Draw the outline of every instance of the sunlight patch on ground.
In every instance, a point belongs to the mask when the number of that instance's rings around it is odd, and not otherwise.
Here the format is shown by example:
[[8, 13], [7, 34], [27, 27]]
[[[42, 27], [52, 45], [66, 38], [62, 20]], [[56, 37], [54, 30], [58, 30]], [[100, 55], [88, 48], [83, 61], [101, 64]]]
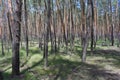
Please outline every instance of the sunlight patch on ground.
[[31, 66], [36, 63], [40, 61], [42, 58], [43, 57], [39, 54], [36, 54], [32, 56], [28, 62], [29, 65]]

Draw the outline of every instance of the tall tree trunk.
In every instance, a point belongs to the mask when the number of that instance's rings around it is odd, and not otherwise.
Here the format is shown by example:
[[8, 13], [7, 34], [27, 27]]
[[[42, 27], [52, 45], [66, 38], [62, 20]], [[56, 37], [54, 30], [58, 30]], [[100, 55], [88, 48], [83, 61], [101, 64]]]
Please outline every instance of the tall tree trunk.
[[74, 31], [75, 27], [74, 29], [75, 25], [74, 27], [73, 14], [73, 9], [72, 9], [74, 5], [72, 5], [72, 0], [70, 0], [70, 7], [71, 5], [70, 10], [70, 26], [71, 30], [70, 35], [71, 35], [70, 39], [71, 41], [70, 40], [71, 47], [71, 51], [73, 51], [74, 47], [74, 40], [75, 34], [74, 36]]
[[13, 36], [12, 45], [12, 75], [15, 76], [19, 75], [20, 73], [20, 65], [19, 54], [20, 50], [19, 52], [20, 44], [20, 40], [21, 26], [21, 20], [22, 6], [22, 0], [14, 0], [16, 6], [15, 7], [13, 13], [14, 17], [12, 21], [12, 36], [13, 34], [12, 38]]
[[[80, 1], [81, 5], [81, 9], [82, 13], [81, 11], [82, 21], [81, 19], [82, 23], [82, 35], [81, 39], [82, 47], [82, 62], [85, 62], [86, 60], [86, 54], [87, 46], [87, 42], [85, 38], [86, 36], [86, 29], [85, 25], [86, 27], [85, 22], [86, 24], [85, 15], [85, 1], [84, 0], [80, 0], [81, 2]], [[85, 45], [85, 43], [86, 43], [86, 44]]]
[[4, 39], [3, 35], [4, 33], [3, 32], [3, 27], [5, 26], [2, 26], [1, 29], [1, 50], [3, 57], [5, 55], [4, 50], [4, 45], [3, 47], [4, 43], [3, 40], [4, 42], [3, 37]]
[[3, 56], [5, 55], [4, 52], [4, 36], [5, 32], [4, 34], [4, 29], [5, 25], [4, 27], [5, 22], [4, 17], [5, 19], [5, 3], [4, 5], [5, 1], [4, 3], [3, 0], [2, 1], [2, 5], [3, 9], [2, 10], [2, 14], [0, 16], [2, 16], [2, 19], [0, 19], [0, 32], [1, 44], [1, 52]]
[[29, 51], [28, 46], [29, 46], [28, 37], [28, 22], [27, 24], [28, 19], [27, 14], [28, 16], [27, 11], [27, 5], [26, 0], [24, 0], [24, 7], [25, 13], [24, 11], [25, 23], [25, 35], [26, 47], [26, 55], [28, 56]]
[[85, 15], [85, 1], [84, 0], [80, 0], [81, 6], [81, 15], [82, 27], [82, 32], [81, 36], [82, 34], [81, 39], [81, 43], [83, 49], [85, 42], [86, 27], [85, 23], [86, 25]]
[[57, 4], [58, 12], [60, 19], [63, 32], [63, 37], [67, 48], [68, 45], [66, 33], [65, 24], [64, 24], [61, 12], [60, 8], [59, 1], [57, 0]]
[[94, 12], [93, 1], [92, 0], [90, 1], [91, 9], [91, 21], [90, 25], [91, 29], [91, 51], [93, 54], [93, 50], [94, 40]]
[[45, 60], [44, 64], [45, 70], [47, 68], [48, 64], [48, 49], [49, 35], [50, 23], [51, 11], [50, 2], [51, 4], [50, 0], [47, 0], [47, 17], [46, 22], [47, 20], [47, 25], [45, 31], [46, 32], [45, 35], [45, 41], [44, 44], [45, 42], [44, 47]]
[[52, 0], [52, 7], [53, 13], [52, 18], [53, 16], [53, 25], [54, 33], [54, 37], [55, 41], [54, 39], [54, 44], [55, 54], [57, 51], [57, 44], [56, 37], [57, 39], [56, 34], [56, 23], [54, 23], [58, 21], [56, 21], [54, 15], [55, 17], [54, 6], [54, 0]]
[[114, 28], [112, 18], [112, 4], [111, 0], [109, 0], [110, 12], [110, 19], [111, 31], [111, 45], [114, 46]]
[[[86, 33], [84, 34], [85, 36], [85, 41], [83, 45], [82, 54], [82, 62], [86, 62], [86, 56], [87, 50], [89, 39], [89, 28], [92, 28], [93, 26], [94, 17], [93, 16], [94, 12], [93, 14], [93, 4], [92, 0], [88, 0], [87, 3], [88, 1], [87, 5], [88, 3], [87, 10], [88, 11], [87, 14], [86, 27]], [[83, 2], [80, 2], [84, 4], [85, 7], [85, 4], [83, 0], [80, 0]], [[85, 9], [84, 7], [83, 9]]]
[[96, 48], [97, 38], [97, 0], [94, 0], [94, 50]]

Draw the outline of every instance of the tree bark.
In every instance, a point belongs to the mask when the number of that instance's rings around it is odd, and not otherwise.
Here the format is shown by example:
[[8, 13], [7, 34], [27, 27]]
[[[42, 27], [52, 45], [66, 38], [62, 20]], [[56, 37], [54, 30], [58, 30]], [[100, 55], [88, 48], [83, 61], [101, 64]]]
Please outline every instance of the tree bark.
[[44, 64], [45, 70], [48, 66], [48, 49], [49, 35], [50, 23], [51, 11], [50, 2], [51, 4], [50, 0], [47, 0], [47, 16], [46, 21], [47, 25], [45, 31], [45, 36], [44, 49], [44, 53], [45, 59]]
[[26, 0], [24, 0], [24, 8], [25, 12], [24, 13], [25, 17], [24, 15], [25, 19], [25, 35], [26, 47], [26, 53], [27, 57], [29, 53], [29, 47], [28, 49], [29, 44], [28, 39], [28, 22], [27, 24], [28, 19], [27, 14], [28, 16], [27, 11], [27, 5]]
[[110, 23], [111, 27], [110, 25], [111, 29], [111, 45], [114, 46], [114, 28], [112, 18], [112, 4], [111, 0], [109, 0], [110, 12]]
[[16, 5], [17, 6], [14, 6], [13, 16], [14, 15], [12, 22], [12, 36], [13, 34], [12, 38], [13, 36], [12, 45], [12, 75], [14, 76], [18, 76], [20, 73], [20, 65], [19, 54], [20, 50], [19, 52], [20, 44], [20, 40], [21, 26], [21, 20], [22, 6], [22, 0], [14, 0], [14, 1]]
[[91, 21], [90, 25], [91, 29], [91, 51], [93, 54], [93, 50], [94, 40], [94, 11], [93, 2], [94, 1], [90, 0], [91, 8]]

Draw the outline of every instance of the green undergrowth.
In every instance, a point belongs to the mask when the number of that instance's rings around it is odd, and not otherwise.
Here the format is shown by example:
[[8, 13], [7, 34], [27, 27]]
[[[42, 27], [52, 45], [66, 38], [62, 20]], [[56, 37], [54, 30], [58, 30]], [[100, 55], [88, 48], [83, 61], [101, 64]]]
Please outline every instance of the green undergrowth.
[[[65, 47], [60, 48], [60, 50], [55, 54], [51, 52], [50, 51], [51, 48], [49, 47], [48, 66], [47, 70], [46, 68], [45, 70], [44, 68], [43, 51], [40, 50], [37, 45], [29, 47], [29, 56], [26, 56], [26, 52], [24, 47], [21, 47], [20, 54], [20, 65], [21, 75], [18, 77], [12, 78], [11, 75], [11, 50], [7, 51], [5, 51], [5, 56], [0, 55], [0, 70], [2, 73], [4, 77], [4, 80], [110, 80], [108, 79], [115, 80], [120, 80], [116, 78], [120, 76], [116, 73], [115, 72], [119, 71], [120, 67], [120, 52], [116, 50], [111, 50], [110, 47], [106, 46], [102, 46], [102, 47], [98, 45], [92, 55], [89, 48], [88, 47], [87, 57], [87, 61], [86, 63], [82, 63], [81, 60], [81, 55], [82, 49], [80, 45], [80, 43], [75, 43], [74, 47], [72, 50], [70, 46], [68, 46], [67, 52]], [[116, 48], [115, 46], [114, 48]]]

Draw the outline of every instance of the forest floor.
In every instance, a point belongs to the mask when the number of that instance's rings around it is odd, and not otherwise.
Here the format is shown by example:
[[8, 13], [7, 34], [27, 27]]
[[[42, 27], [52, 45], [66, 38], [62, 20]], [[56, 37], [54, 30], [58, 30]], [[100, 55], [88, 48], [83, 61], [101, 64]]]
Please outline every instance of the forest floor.
[[44, 69], [44, 61], [42, 58], [42, 53], [43, 53], [37, 46], [33, 46], [29, 48], [29, 55], [30, 56], [26, 57], [25, 50], [24, 48], [21, 48], [20, 54], [21, 70], [21, 77], [11, 78], [11, 53], [6, 51], [6, 55], [4, 56], [0, 56], [0, 70], [2, 73], [4, 77], [4, 80], [120, 80], [120, 49], [117, 47], [113, 47], [101, 46], [103, 47], [97, 46], [97, 47], [93, 54], [89, 54], [91, 53], [89, 49], [88, 50], [87, 55], [87, 59], [86, 63], [81, 63], [81, 49], [79, 45], [75, 45], [75, 46], [74, 50], [68, 50], [68, 52], [66, 52], [64, 48], [61, 48], [59, 53], [55, 53], [57, 54], [55, 55], [51, 53], [49, 56], [49, 60], [48, 58], [49, 65], [48, 69]]

